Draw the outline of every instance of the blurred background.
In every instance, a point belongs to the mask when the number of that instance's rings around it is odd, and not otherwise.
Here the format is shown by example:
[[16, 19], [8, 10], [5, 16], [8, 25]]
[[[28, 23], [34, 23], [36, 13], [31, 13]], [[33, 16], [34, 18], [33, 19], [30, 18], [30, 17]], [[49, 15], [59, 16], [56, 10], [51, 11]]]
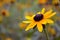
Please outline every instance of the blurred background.
[[52, 19], [53, 19], [55, 23], [53, 24], [47, 24], [47, 31], [49, 35], [49, 39], [52, 40], [60, 40], [60, 0], [0, 0], [0, 40], [46, 40], [46, 37], [44, 33], [42, 32], [41, 34], [37, 29], [37, 28], [29, 30], [30, 31], [25, 31], [25, 29], [28, 24], [23, 23], [22, 21], [26, 20], [25, 19], [26, 14], [27, 15], [32, 16], [32, 15], [37, 13], [38, 12], [42, 10], [42, 8], [46, 8], [46, 10], [50, 10], [51, 8], [54, 12], [58, 13], [56, 15], [51, 18]]

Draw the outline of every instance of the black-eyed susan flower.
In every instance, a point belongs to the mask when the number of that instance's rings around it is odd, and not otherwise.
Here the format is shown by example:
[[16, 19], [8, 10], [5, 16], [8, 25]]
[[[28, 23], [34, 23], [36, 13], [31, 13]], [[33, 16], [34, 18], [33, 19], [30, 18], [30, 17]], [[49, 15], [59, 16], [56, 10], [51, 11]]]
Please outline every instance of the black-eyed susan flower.
[[8, 10], [3, 9], [2, 11], [1, 9], [1, 13], [3, 17], [4, 16], [8, 17], [9, 15], [9, 14]]
[[43, 8], [42, 11], [37, 13], [37, 14], [30, 17], [31, 16], [25, 16], [26, 19], [28, 19], [28, 21], [22, 21], [25, 23], [30, 23], [25, 30], [26, 31], [27, 31], [32, 28], [34, 28], [35, 25], [37, 25], [37, 27], [40, 33], [41, 31], [42, 33], [43, 29], [42, 24], [53, 23], [55, 23], [50, 19], [48, 19], [56, 14], [56, 12], [52, 12], [52, 10], [50, 10], [46, 12], [45, 13], [45, 8]]

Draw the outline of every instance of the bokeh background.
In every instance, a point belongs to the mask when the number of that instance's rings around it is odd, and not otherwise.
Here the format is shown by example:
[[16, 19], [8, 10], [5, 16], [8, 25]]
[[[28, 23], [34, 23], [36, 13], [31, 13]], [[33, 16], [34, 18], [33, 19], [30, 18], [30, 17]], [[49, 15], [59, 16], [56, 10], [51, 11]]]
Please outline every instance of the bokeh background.
[[54, 24], [47, 24], [47, 28], [48, 26], [47, 31], [49, 35], [49, 39], [52, 40], [60, 40], [60, 0], [0, 0], [0, 40], [46, 40], [46, 36], [45, 35], [43, 32], [41, 33], [35, 28], [36, 29], [32, 29], [28, 31], [25, 31], [25, 29], [28, 24], [23, 23], [22, 21], [26, 20], [25, 19], [26, 14], [27, 15], [32, 16], [32, 15], [37, 13], [38, 12], [42, 10], [42, 8], [46, 8], [46, 10], [50, 10], [51, 8], [54, 12], [58, 13], [56, 15], [51, 18], [52, 19], [54, 20]]

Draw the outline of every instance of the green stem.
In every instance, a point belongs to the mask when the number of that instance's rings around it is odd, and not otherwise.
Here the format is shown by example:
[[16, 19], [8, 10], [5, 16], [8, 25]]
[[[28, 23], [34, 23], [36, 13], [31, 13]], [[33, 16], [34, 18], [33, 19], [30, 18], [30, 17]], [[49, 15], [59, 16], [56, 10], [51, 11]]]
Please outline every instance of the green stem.
[[44, 32], [46, 36], [46, 40], [49, 40], [48, 32], [47, 31], [47, 27], [43, 24], [42, 24]]
[[44, 29], [44, 32], [46, 36], [46, 40], [50, 40], [49, 39], [48, 33], [46, 29]]

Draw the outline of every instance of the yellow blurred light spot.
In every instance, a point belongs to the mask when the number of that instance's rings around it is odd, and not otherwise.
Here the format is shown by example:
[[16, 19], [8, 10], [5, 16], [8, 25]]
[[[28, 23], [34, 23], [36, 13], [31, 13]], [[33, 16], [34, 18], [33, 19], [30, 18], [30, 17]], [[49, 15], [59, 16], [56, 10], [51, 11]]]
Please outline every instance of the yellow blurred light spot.
[[39, 4], [43, 4], [47, 3], [48, 0], [39, 0], [39, 2], [38, 0]]
[[6, 38], [6, 40], [13, 40], [10, 38]]
[[52, 4], [60, 3], [59, 2], [59, 0], [52, 0]]
[[26, 23], [19, 23], [19, 27], [23, 29], [26, 27]]
[[33, 15], [33, 12], [25, 12], [25, 16], [28, 16], [26, 15], [31, 16]]
[[26, 40], [31, 40], [31, 38], [27, 37]]

